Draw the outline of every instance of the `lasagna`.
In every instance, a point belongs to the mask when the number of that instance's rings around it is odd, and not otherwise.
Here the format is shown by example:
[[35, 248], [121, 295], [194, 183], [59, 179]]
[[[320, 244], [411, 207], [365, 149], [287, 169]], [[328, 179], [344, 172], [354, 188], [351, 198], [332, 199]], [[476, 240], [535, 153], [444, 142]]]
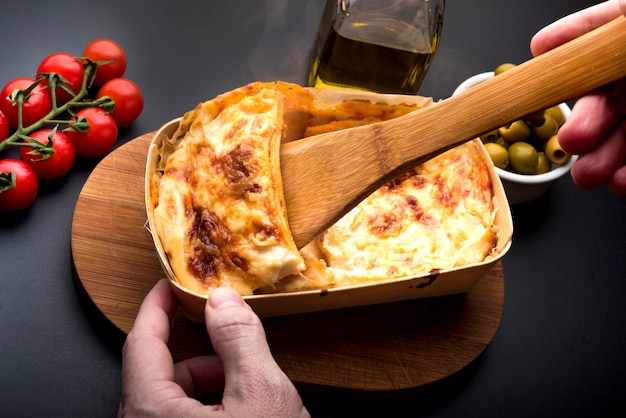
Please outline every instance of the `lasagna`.
[[177, 281], [189, 290], [205, 295], [217, 286], [232, 286], [242, 295], [330, 288], [421, 275], [485, 260], [496, 249], [497, 231], [494, 225], [497, 207], [490, 179], [489, 162], [479, 141], [471, 141], [444, 153], [398, 177], [373, 193], [315, 240], [300, 250], [296, 248], [288, 225], [281, 180], [279, 154], [280, 144], [316, 134], [394, 118], [418, 108], [415, 104], [390, 104], [352, 98], [332, 103], [317, 99], [315, 90], [287, 83], [263, 83], [259, 82], [228, 92], [200, 105], [183, 116], [178, 129], [160, 149], [161, 159], [151, 181], [151, 197], [154, 227]]
[[182, 138], [168, 156], [157, 186], [157, 203], [154, 209], [154, 223], [172, 269], [181, 285], [193, 291], [203, 294], [218, 286], [231, 286], [243, 295], [248, 295], [258, 288], [271, 285], [283, 277], [302, 271], [306, 267], [288, 228], [278, 158], [283, 129], [283, 95], [276, 89], [251, 87], [226, 94], [201, 105], [184, 116], [178, 133]]

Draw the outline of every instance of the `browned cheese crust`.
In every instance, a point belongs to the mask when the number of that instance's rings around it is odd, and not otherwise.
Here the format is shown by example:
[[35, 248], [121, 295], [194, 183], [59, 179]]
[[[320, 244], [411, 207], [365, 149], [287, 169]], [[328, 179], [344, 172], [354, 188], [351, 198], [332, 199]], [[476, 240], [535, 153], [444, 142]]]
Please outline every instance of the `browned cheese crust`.
[[166, 161], [163, 173], [158, 182], [157, 204], [154, 210], [154, 218], [158, 233], [172, 268], [180, 284], [203, 295], [217, 286], [231, 286], [246, 296], [259, 287], [270, 286], [286, 275], [303, 271], [304, 263], [295, 245], [287, 224], [278, 156], [283, 132], [283, 94], [272, 86], [252, 85], [220, 96], [199, 106], [184, 116], [180, 130], [176, 135], [180, 139]]
[[497, 208], [490, 178], [489, 163], [477, 139], [453, 149], [404, 174], [376, 191], [312, 243], [297, 251], [288, 227], [278, 158], [280, 143], [312, 135], [395, 118], [416, 109], [417, 105], [374, 103], [364, 100], [348, 100], [332, 103], [317, 100], [314, 94], [298, 85], [280, 83], [254, 83], [217, 97], [185, 115], [178, 131], [162, 151], [164, 170], [155, 175], [153, 191], [154, 215], [157, 231], [177, 280], [188, 289], [204, 294], [221, 284], [233, 287], [243, 294], [322, 289], [418, 275], [484, 261], [496, 247], [497, 231], [494, 225]]

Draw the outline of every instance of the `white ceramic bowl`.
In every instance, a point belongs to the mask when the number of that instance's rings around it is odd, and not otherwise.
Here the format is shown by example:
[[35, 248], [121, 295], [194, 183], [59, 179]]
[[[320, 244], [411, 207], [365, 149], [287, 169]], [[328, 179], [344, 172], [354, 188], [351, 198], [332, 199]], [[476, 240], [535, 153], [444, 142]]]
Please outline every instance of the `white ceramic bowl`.
[[[535, 199], [547, 191], [556, 180], [569, 172], [572, 166], [576, 160], [578, 156], [572, 156], [568, 163], [564, 165], [555, 167], [548, 173], [536, 175], [523, 175], [496, 168], [496, 171], [503, 184], [507, 198], [510, 204], [518, 204], [528, 202]], [[481, 82], [494, 77], [494, 72], [485, 72], [473, 76], [464, 81], [453, 91], [453, 96]], [[565, 103], [559, 105], [566, 119], [570, 116], [571, 110]]]

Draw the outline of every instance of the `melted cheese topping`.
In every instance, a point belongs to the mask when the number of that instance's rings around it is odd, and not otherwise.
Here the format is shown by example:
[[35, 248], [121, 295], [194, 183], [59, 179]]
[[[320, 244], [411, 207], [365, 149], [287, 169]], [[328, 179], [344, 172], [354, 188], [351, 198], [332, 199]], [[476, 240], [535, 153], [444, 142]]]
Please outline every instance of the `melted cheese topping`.
[[298, 251], [288, 228], [278, 156], [280, 143], [316, 134], [394, 118], [415, 109], [414, 105], [391, 105], [359, 100], [330, 104], [315, 103], [312, 94], [299, 86], [283, 83], [253, 83], [200, 105], [183, 117], [179, 130], [160, 152], [164, 163], [153, 179], [154, 223], [177, 280], [188, 289], [204, 294], [221, 285], [231, 286], [243, 294], [320, 289], [419, 275], [483, 261], [496, 247], [497, 231], [494, 225], [496, 210], [487, 159], [477, 139], [450, 150], [412, 170], [377, 190], [313, 242]]
[[244, 94], [224, 95], [199, 107], [185, 117], [181, 125], [187, 129], [183, 138], [167, 159], [162, 176], [158, 183], [158, 203], [154, 210], [155, 225], [177, 279], [183, 286], [203, 294], [220, 285], [231, 286], [245, 296], [262, 286], [271, 286], [282, 277], [299, 272], [306, 267], [296, 247], [287, 224], [278, 157], [283, 128], [282, 94], [274, 88], [249, 90]]
[[423, 164], [377, 190], [341, 219], [320, 237], [319, 246], [334, 276], [334, 285], [343, 285], [367, 281], [420, 275], [434, 271], [483, 261], [495, 245], [494, 216], [491, 185], [487, 163], [474, 148], [481, 146], [473, 141], [447, 152]]

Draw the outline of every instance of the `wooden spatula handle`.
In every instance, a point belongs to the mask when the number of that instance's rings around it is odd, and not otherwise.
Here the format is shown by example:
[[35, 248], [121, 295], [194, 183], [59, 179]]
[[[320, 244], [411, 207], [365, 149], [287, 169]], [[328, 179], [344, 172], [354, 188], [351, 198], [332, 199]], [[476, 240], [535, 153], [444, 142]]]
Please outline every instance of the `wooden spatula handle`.
[[[440, 145], [452, 146], [527, 115], [578, 97], [622, 78], [626, 78], [626, 18], [621, 17], [552, 51], [523, 63], [515, 68], [477, 85], [456, 96], [447, 99], [431, 107], [406, 116], [406, 126], [390, 123], [385, 126], [392, 132], [408, 129], [417, 131], [425, 118], [435, 119], [441, 122], [428, 124], [428, 130], [422, 138], [425, 147], [437, 152]], [[401, 141], [399, 135], [392, 134], [383, 136], [389, 140], [387, 146], [399, 151], [403, 156], [410, 154], [417, 158], [423, 151], [423, 147], [409, 141]], [[402, 165], [405, 156], [387, 163], [391, 166]]]
[[[626, 76], [626, 17], [619, 17], [613, 21], [572, 41], [471, 88], [460, 94], [393, 120], [312, 137], [284, 145], [281, 150], [281, 167], [290, 225], [298, 246], [306, 244], [374, 190], [400, 173], [450, 148], [519, 118], [590, 92]], [[319, 190], [312, 188], [317, 183], [321, 186]]]

